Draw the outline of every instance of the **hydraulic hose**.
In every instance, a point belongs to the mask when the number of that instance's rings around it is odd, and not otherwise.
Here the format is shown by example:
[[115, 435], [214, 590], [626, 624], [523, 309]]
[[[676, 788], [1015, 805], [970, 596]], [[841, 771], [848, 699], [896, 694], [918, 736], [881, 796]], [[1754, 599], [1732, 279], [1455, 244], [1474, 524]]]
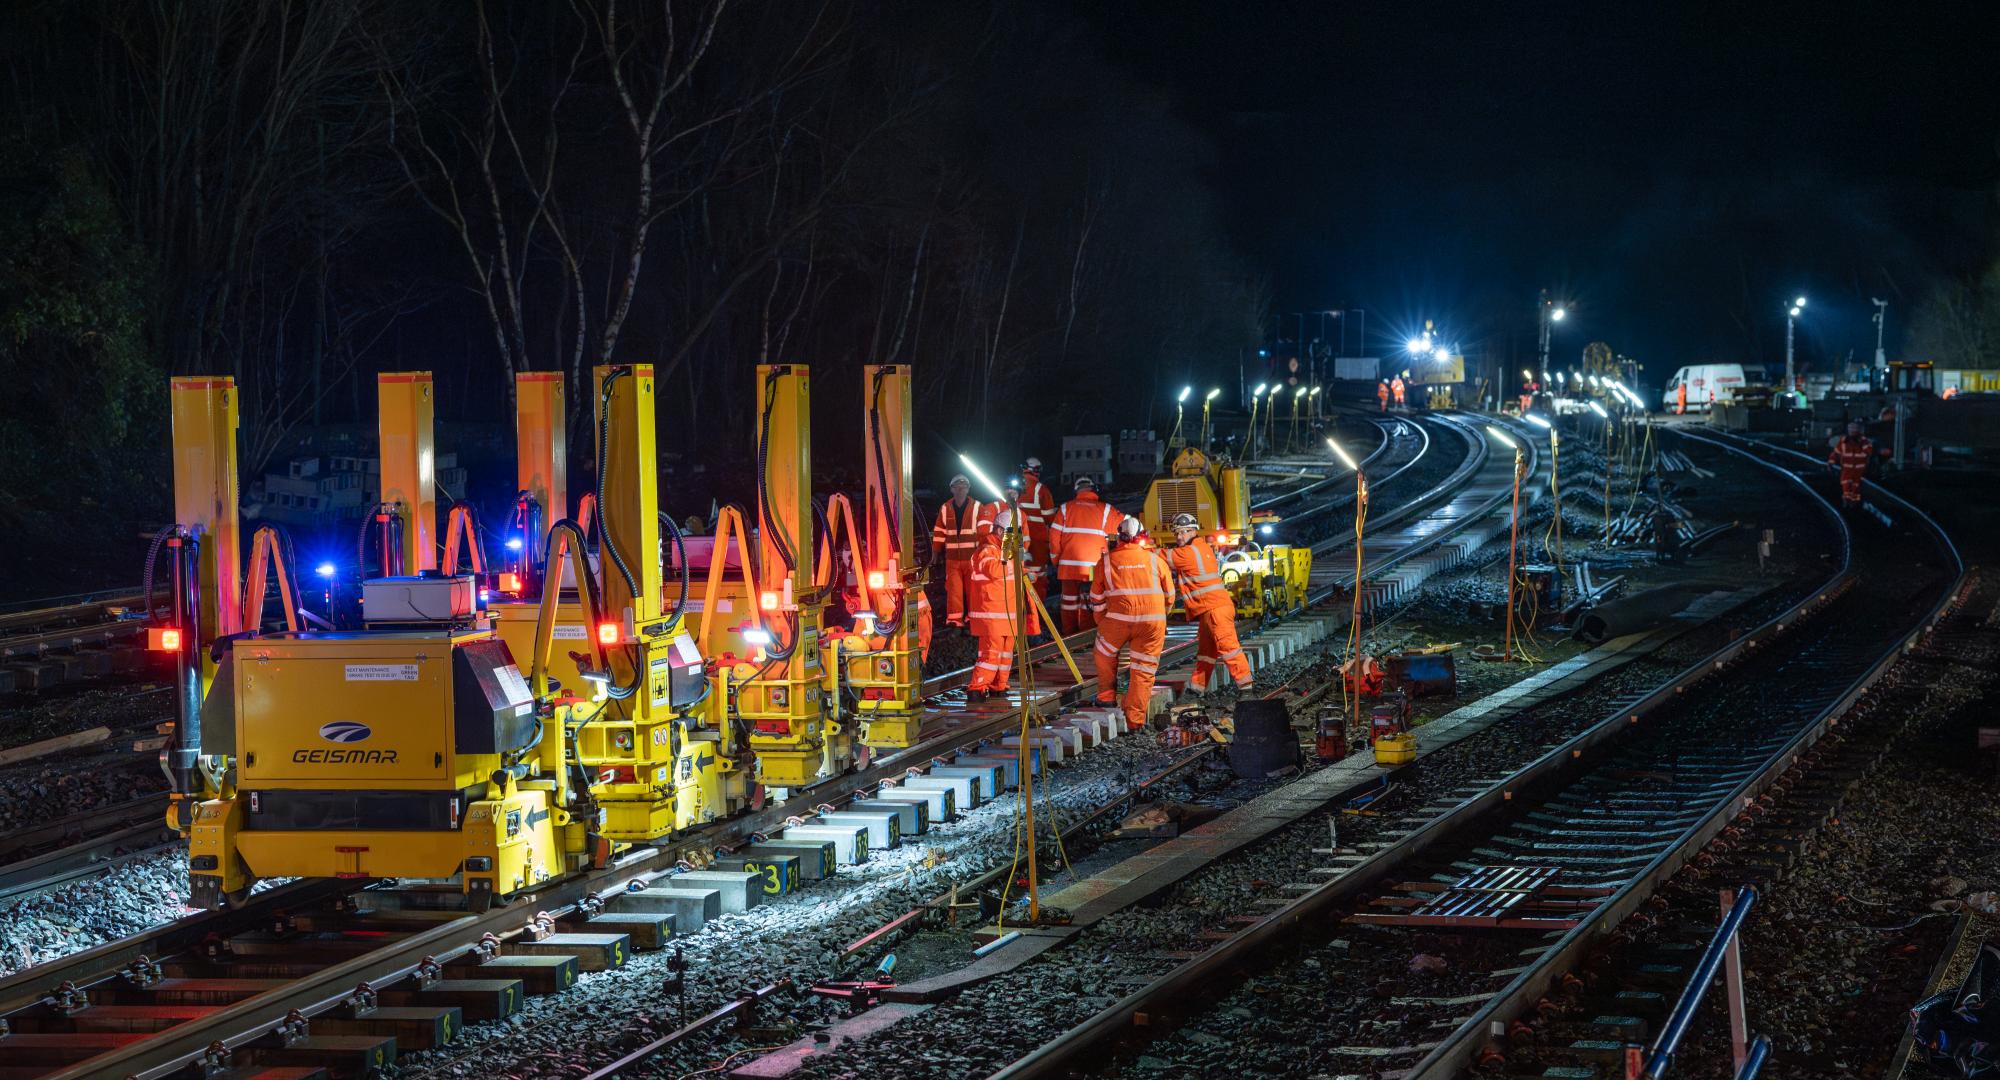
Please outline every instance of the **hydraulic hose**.
[[[890, 544], [895, 545], [900, 541], [900, 501], [892, 495], [887, 465], [889, 448], [883, 442], [880, 419], [882, 389], [886, 380], [886, 371], [878, 369], [874, 377], [868, 404], [869, 438], [876, 457], [877, 488], [880, 506], [876, 507], [885, 519]], [[900, 586], [894, 590], [896, 597], [896, 606], [888, 625], [902, 627], [907, 594]]]
[[628, 592], [636, 595], [641, 589], [618, 546], [609, 523], [609, 508], [606, 499], [606, 480], [609, 468], [609, 407], [615, 382], [629, 374], [630, 368], [622, 366], [614, 369], [607, 374], [601, 390], [598, 426], [598, 468], [597, 473], [596, 512], [602, 548], [611, 558], [626, 584]]
[[[770, 481], [768, 457], [770, 422], [775, 406], [777, 380], [774, 375], [768, 382], [756, 447], [757, 485], [757, 500], [761, 526], [769, 526], [772, 539], [788, 575], [796, 573], [796, 555], [780, 521], [770, 505]], [[782, 648], [767, 651], [771, 664], [789, 660], [797, 648], [800, 628], [796, 612], [787, 616], [790, 631]]]
[[155, 609], [154, 600], [155, 592], [154, 588], [155, 572], [158, 555], [168, 540], [181, 533], [181, 527], [177, 524], [165, 527], [156, 534], [149, 547], [144, 563], [143, 578], [143, 589], [145, 610], [150, 620]]
[[[545, 589], [553, 582], [560, 583], [560, 568], [550, 566], [558, 547], [555, 537], [558, 532], [567, 533], [575, 545], [579, 560], [586, 562], [583, 529], [573, 520], [565, 518], [552, 525], [543, 549], [542, 574]], [[643, 676], [635, 665], [632, 685], [620, 687], [612, 683], [609, 659], [594, 632], [587, 635], [596, 660], [604, 666], [606, 695], [615, 700], [623, 700], [635, 693]], [[595, 580], [587, 571], [577, 575], [579, 595], [585, 610], [587, 627], [594, 628], [602, 619], [603, 605]], [[550, 628], [542, 626], [538, 615], [536, 645]], [[534, 659], [538, 665], [543, 660], [538, 654]], [[552, 569], [557, 576], [551, 576]]]
[[679, 594], [668, 617], [670, 621], [678, 620], [684, 612], [690, 591], [691, 575], [682, 531], [667, 512], [659, 511], [658, 516], [661, 527], [672, 539], [675, 550], [675, 561], [678, 568]]

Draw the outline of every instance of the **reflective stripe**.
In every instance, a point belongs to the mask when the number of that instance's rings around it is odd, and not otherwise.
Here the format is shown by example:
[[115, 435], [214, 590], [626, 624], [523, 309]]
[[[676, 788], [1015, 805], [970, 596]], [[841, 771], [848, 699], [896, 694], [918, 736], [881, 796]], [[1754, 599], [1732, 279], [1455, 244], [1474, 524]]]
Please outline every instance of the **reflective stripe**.
[[1210, 593], [1223, 590], [1224, 586], [1218, 583], [1206, 585], [1191, 590], [1184, 593], [1184, 598], [1189, 599]]
[[970, 614], [970, 618], [999, 621], [1011, 621], [1011, 616], [1006, 612], [997, 613], [981, 612], [975, 611]]
[[1135, 649], [1130, 649], [1127, 654], [1135, 661], [1142, 660], [1157, 663], [1160, 658], [1157, 654], [1148, 654], [1140, 652]]
[[1096, 565], [1096, 561], [1092, 560], [1077, 560], [1063, 559], [1059, 561], [1059, 565], [1070, 566], [1091, 567]]
[[1212, 664], [1218, 660], [1217, 656], [1201, 654], [1195, 658], [1197, 664]]
[[1132, 615], [1115, 612], [1103, 612], [1102, 617], [1108, 619], [1123, 622], [1159, 622], [1164, 623], [1166, 619], [1166, 614], [1140, 615]]
[[1107, 639], [1101, 637], [1096, 640], [1095, 650], [1098, 652], [1108, 656], [1117, 656], [1117, 647], [1110, 644]]
[[1225, 661], [1244, 655], [1244, 651], [1241, 647], [1221, 655], [1214, 659]]
[[985, 661], [979, 661], [975, 663], [974, 668], [983, 670], [994, 671], [1006, 671], [1005, 666], [999, 662], [990, 663]]
[[1149, 588], [1141, 589], [1136, 588], [1132, 589], [1115, 589], [1107, 590], [1100, 595], [1107, 596], [1164, 596], [1164, 592], [1156, 588]]

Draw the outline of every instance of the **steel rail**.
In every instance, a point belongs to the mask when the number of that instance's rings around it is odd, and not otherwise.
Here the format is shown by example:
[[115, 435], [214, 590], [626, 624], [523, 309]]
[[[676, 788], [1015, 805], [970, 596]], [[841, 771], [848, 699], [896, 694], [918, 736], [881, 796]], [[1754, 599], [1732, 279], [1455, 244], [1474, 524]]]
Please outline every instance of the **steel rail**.
[[[1739, 808], [1746, 807], [1782, 777], [1903, 654], [1914, 649], [1924, 635], [1934, 628], [1962, 592], [1968, 578], [1963, 557], [1943, 526], [1909, 502], [1870, 481], [1870, 486], [1920, 520], [1949, 558], [1953, 575], [1936, 600], [1825, 708], [1728, 794], [1685, 830], [1680, 841], [1658, 855], [1640, 873], [1571, 929], [1549, 950], [1421, 1060], [1410, 1075], [1419, 1079], [1454, 1076], [1470, 1064], [1489, 1038], [1489, 1024], [1530, 1008], [1561, 976], [1577, 967], [1591, 941], [1613, 930], [1650, 898], [1655, 890], [1727, 827]], [[1778, 468], [1750, 452], [1741, 441], [1681, 433], [1685, 437], [1714, 446], [1770, 468]], [[1835, 513], [1826, 497], [1789, 470], [1779, 469], [1823, 504], [1828, 513]], [[1750, 444], [1811, 460], [1808, 456], [1763, 444]]]
[[[484, 933], [508, 938], [524, 933], [530, 912], [546, 912], [559, 918], [574, 913], [579, 902], [668, 875], [684, 860], [699, 860], [782, 824], [797, 808], [791, 801], [730, 818], [664, 845], [635, 850], [608, 867], [556, 883], [538, 893], [519, 897], [514, 904], [450, 921], [179, 1026], [52, 1075], [70, 1077], [109, 1075], [164, 1077], [195, 1062], [216, 1042], [231, 1050], [264, 1037], [295, 1010], [308, 1017], [339, 1007], [359, 981], [378, 986], [413, 974], [425, 958], [445, 963], [475, 948]], [[272, 910], [300, 907], [361, 889], [353, 882], [315, 880], [295, 882], [254, 895], [243, 908], [200, 914], [0, 979], [0, 1014], [31, 1007], [66, 981], [84, 987], [119, 977], [118, 970], [143, 954], [157, 957], [187, 950], [211, 933], [235, 931], [260, 924]], [[929, 759], [1011, 729], [1020, 720], [1017, 713], [1001, 712], [960, 724], [809, 791], [812, 802], [842, 800]], [[1463, 470], [1417, 497], [1426, 505], [1456, 487], [1469, 472]], [[927, 696], [961, 685], [948, 673], [925, 682]], [[1094, 690], [1094, 678], [1064, 689], [1066, 699]], [[1192, 653], [1191, 640], [1170, 655]], [[1077, 635], [1087, 647], [1091, 634]]]
[[[1786, 470], [1772, 468], [1811, 496], [1835, 525], [1843, 553], [1837, 569], [1803, 600], [1692, 664], [1632, 705], [1622, 707], [1482, 792], [1467, 799], [1354, 866], [1343, 876], [1323, 883], [1199, 957], [1190, 960], [1093, 1015], [1028, 1056], [993, 1074], [993, 1080], [1010, 1080], [1057, 1075], [1132, 1028], [1139, 1014], [1158, 1012], [1163, 1004], [1212, 986], [1256, 950], [1321, 924], [1328, 908], [1356, 900], [1386, 883], [1402, 866], [1504, 808], [1520, 790], [1574, 767], [1586, 751], [1617, 738], [1653, 711], [1678, 698], [1685, 688], [1794, 625], [1799, 616], [1831, 600], [1851, 580], [1850, 547], [1846, 524], [1818, 493]], [[1486, 1023], [1504, 1014], [1490, 1005], [1458, 1030], [1483, 1037]], [[1371, 784], [1365, 781], [1331, 797], [1331, 803]], [[1580, 940], [1581, 927], [1564, 940]], [[1518, 987], [1532, 971], [1515, 980]]]

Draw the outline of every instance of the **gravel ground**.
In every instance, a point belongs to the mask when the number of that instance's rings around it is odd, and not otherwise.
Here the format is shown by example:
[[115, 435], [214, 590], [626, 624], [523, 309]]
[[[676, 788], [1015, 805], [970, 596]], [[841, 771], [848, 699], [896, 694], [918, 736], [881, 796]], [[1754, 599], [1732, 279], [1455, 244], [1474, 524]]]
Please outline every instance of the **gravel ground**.
[[[1324, 861], [1310, 850], [1326, 843], [1332, 812], [1307, 817], [1182, 882], [1152, 906], [1115, 915], [1084, 933], [1078, 942], [900, 1025], [890, 1033], [815, 1060], [810, 1076], [915, 1076], [997, 1068], [1108, 1002], [1104, 994], [1147, 981], [1177, 961], [1158, 958], [1159, 951], [1198, 947], [1201, 933], [1291, 881], [1310, 880], [1310, 868]], [[1618, 696], [1649, 688], [1804, 594], [1804, 585], [1776, 591], [1565, 698], [1542, 705], [1424, 759], [1398, 776], [1398, 790], [1379, 805], [1382, 817], [1339, 817], [1341, 844], [1353, 847], [1429, 818], [1418, 810], [1500, 776], [1603, 717]], [[1329, 978], [1346, 979], [1348, 949], [1367, 950], [1376, 928], [1356, 928], [1337, 943], [1235, 993], [1210, 1023], [1175, 1036], [1173, 1075], [1193, 1074], [1226, 1060], [1235, 1071], [1269, 1068], [1270, 1056], [1240, 1055], [1251, 1029], [1231, 1025], [1272, 1012], [1261, 1004], [1264, 994], [1293, 986], [1315, 988], [1315, 1034], [1376, 1035], [1385, 1040], [1421, 1010], [1402, 1009], [1396, 998], [1429, 996], [1441, 986], [1465, 993], [1464, 972], [1512, 966], [1475, 938], [1427, 941], [1421, 954], [1435, 958], [1395, 978], [1368, 975], [1365, 999], [1336, 1007], [1340, 996], [1324, 994]], [[1290, 1028], [1266, 1023], [1264, 1033], [1274, 1040], [1298, 1038], [1296, 1022]], [[992, 1030], [991, 1007], [1012, 1019], [1006, 1032]], [[1155, 1060], [1135, 1070], [1153, 1075], [1166, 1067]], [[1466, 578], [1489, 572], [1473, 568], [1453, 577]], [[1787, 537], [1804, 545], [1806, 534]]]
[[174, 850], [133, 859], [108, 876], [75, 882], [47, 892], [26, 896], [0, 909], [0, 974], [10, 975], [36, 963], [43, 963], [154, 928], [192, 912], [185, 902], [189, 892], [185, 851]]
[[[1992, 723], [1991, 697], [2000, 681], [2000, 582], [1988, 579], [1967, 607], [1971, 626], [1947, 630], [1895, 670], [1869, 697], [1875, 709], [1857, 725], [1887, 748], [1881, 762], [1850, 791], [1835, 821], [1823, 827], [1786, 875], [1770, 887], [1745, 931], [1746, 1007], [1754, 1030], [1771, 1036], [1775, 1054], [1764, 1075], [1773, 1077], [1880, 1076], [1946, 937], [1955, 910], [1980, 894], [2000, 892], [2000, 807], [1991, 759], [1970, 753], [1979, 726]], [[1712, 1009], [1696, 1027], [1684, 1056], [1696, 1076], [1725, 1071], [1727, 1026]], [[1690, 876], [1669, 895], [1674, 906], [1662, 915], [1663, 932], [1677, 914], [1713, 922], [1717, 882]], [[1950, 1075], [1917, 1066], [1907, 1076]]]

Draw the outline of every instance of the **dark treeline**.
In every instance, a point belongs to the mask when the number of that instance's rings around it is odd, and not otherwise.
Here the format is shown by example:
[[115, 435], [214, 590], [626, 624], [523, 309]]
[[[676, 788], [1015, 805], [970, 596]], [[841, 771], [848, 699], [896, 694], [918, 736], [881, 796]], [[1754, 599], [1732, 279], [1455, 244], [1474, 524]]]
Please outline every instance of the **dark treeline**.
[[[425, 5], [375, 0], [50, 0], [18, 7], [5, 40], [5, 129], [0, 131], [0, 435], [9, 469], [0, 512], [13, 535], [64, 536], [70, 558], [40, 566], [50, 589], [131, 577], [124, 566], [69, 574], [81, 533], [127, 538], [168, 514], [164, 375], [233, 374], [242, 385], [244, 469], [257, 472], [321, 425], [372, 421], [375, 372], [424, 367], [438, 372], [441, 417], [507, 425], [513, 371], [651, 361], [662, 379], [662, 450], [685, 461], [725, 467], [748, 441], [750, 368], [766, 358], [814, 365], [822, 454], [839, 462], [857, 436], [859, 364], [893, 360], [917, 365], [925, 479], [937, 481], [947, 443], [1009, 463], [1022, 452], [1053, 457], [1060, 433], [1170, 421], [1171, 395], [1189, 374], [1233, 372], [1237, 350], [1256, 341], [1264, 289], [1224, 240], [1210, 194], [1217, 155], [1165, 96], [1113, 68], [1060, 5], [675, 0]], [[582, 382], [572, 381], [574, 459], [587, 466]]]

